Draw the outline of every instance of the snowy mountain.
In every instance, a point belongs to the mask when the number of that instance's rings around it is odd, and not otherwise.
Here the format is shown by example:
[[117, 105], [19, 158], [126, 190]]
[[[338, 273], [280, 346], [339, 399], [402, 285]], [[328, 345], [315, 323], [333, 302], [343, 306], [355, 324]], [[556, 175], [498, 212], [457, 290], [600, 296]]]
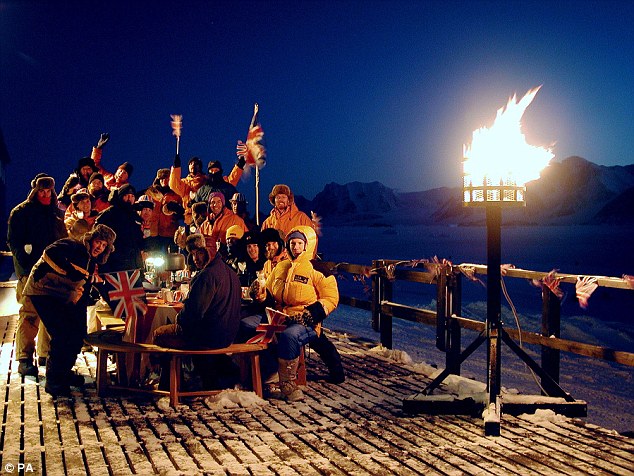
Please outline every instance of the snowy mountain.
[[[634, 165], [622, 166], [599, 166], [580, 157], [573, 156], [552, 164], [544, 170], [540, 178], [527, 184], [526, 207], [504, 210], [503, 219], [506, 224], [566, 225], [608, 223], [634, 224]], [[462, 191], [460, 187], [450, 188], [446, 187], [419, 192], [400, 193], [378, 182], [367, 183], [353, 182], [343, 185], [329, 183], [312, 201], [298, 196], [297, 203], [300, 208], [308, 213], [312, 210], [322, 217], [325, 223], [331, 225], [388, 226], [404, 224], [482, 225], [485, 221], [484, 209], [463, 207], [461, 200]]]

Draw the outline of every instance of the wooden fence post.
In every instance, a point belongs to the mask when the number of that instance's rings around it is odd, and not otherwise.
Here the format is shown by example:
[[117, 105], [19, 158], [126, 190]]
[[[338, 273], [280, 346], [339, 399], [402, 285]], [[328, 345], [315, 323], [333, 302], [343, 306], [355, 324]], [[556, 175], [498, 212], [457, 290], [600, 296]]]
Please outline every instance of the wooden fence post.
[[[546, 286], [542, 284], [542, 313], [541, 334], [546, 337], [554, 336], [560, 338], [561, 323], [560, 319], [561, 313], [561, 304], [559, 298]], [[541, 368], [557, 383], [559, 383], [560, 373], [560, 350], [554, 349], [543, 346], [541, 348]], [[541, 384], [544, 391], [541, 393], [551, 394], [553, 389], [543, 378]]]
[[393, 286], [391, 281], [387, 278], [385, 270], [385, 260], [373, 260], [373, 268], [377, 271], [373, 278], [372, 287], [373, 291], [372, 302], [372, 326], [375, 331], [379, 331], [381, 344], [388, 349], [392, 349], [392, 316], [386, 315], [380, 312], [382, 301], [391, 301], [393, 293]]
[[446, 367], [453, 375], [460, 375], [461, 337], [461, 329], [458, 321], [451, 316], [461, 316], [461, 303], [462, 277], [460, 273], [453, 273], [449, 267], [451, 273], [448, 277], [447, 282], [447, 297], [448, 305], [447, 307], [449, 311], [447, 331], [448, 335], [448, 345], [446, 357]]

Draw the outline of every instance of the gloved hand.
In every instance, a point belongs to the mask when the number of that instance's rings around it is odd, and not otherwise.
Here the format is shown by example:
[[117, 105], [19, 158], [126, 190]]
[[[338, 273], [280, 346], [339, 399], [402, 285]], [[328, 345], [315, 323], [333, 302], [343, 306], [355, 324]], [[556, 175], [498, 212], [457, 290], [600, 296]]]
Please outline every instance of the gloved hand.
[[239, 156], [237, 161], [236, 164], [238, 168], [243, 170], [246, 164], [246, 160], [244, 156]]
[[322, 305], [318, 300], [316, 302], [306, 307], [302, 313], [291, 317], [293, 321], [308, 327], [312, 327], [320, 323], [326, 318], [326, 314], [324, 309]]
[[176, 168], [180, 168], [181, 166], [181, 162], [180, 155], [177, 153], [174, 158], [173, 167]]
[[185, 210], [184, 209], [178, 202], [174, 201], [170, 201], [163, 206], [163, 213], [167, 215], [171, 215], [175, 214], [178, 216], [184, 215]]
[[102, 149], [106, 144], [109, 140], [109, 133], [101, 133], [100, 138], [97, 144], [96, 148], [98, 149]]

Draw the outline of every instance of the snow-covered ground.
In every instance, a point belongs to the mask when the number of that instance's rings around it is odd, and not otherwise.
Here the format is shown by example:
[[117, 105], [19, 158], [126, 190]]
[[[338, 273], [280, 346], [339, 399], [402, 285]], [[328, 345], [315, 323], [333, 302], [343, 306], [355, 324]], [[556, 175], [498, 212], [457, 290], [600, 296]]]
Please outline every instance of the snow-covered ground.
[[[546, 272], [556, 268], [565, 273], [619, 277], [625, 274], [634, 274], [634, 250], [627, 243], [632, 231], [625, 227], [504, 227], [502, 231], [502, 263], [511, 263], [520, 268]], [[319, 246], [326, 260], [370, 265], [373, 259], [416, 259], [437, 257], [449, 259], [455, 264], [466, 262], [486, 264], [486, 240], [484, 227], [414, 227], [372, 228], [349, 227], [325, 228]], [[588, 421], [622, 432], [634, 432], [634, 368], [562, 352], [560, 379], [561, 386], [576, 399], [588, 401]], [[634, 291], [599, 289], [591, 296], [587, 311], [579, 308], [572, 284], [561, 284], [564, 295], [562, 307], [562, 338], [599, 345], [622, 351], [634, 352], [634, 322], [633, 315]], [[443, 368], [445, 355], [435, 348], [435, 328], [394, 319], [394, 348], [406, 352], [414, 361]], [[538, 332], [541, 319], [541, 299], [539, 290], [523, 280], [507, 280], [510, 296], [518, 311], [519, 324], [523, 330]], [[326, 321], [327, 327], [378, 342], [380, 335], [371, 329], [371, 313], [341, 305]], [[510, 393], [539, 394], [540, 390], [523, 362], [504, 346], [502, 365], [502, 384]], [[435, 310], [435, 287], [409, 284], [395, 286], [394, 301]], [[486, 313], [486, 294], [482, 286], [465, 281], [463, 292], [463, 316], [483, 320]], [[462, 375], [482, 381], [486, 379], [485, 345], [463, 364]], [[340, 281], [341, 293], [364, 297], [363, 285], [357, 281]], [[503, 321], [507, 327], [516, 327], [516, 323], [508, 305], [503, 304]], [[526, 346], [528, 353], [539, 362], [539, 347]], [[463, 348], [476, 337], [467, 331], [463, 334]]]

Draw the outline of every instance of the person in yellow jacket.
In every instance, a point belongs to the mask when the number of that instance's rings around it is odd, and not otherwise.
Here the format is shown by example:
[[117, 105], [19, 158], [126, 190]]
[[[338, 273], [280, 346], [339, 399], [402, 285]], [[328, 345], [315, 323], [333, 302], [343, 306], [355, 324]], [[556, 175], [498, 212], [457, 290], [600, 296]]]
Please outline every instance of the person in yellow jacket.
[[278, 364], [279, 384], [282, 395], [291, 402], [304, 399], [303, 393], [296, 384], [296, 377], [301, 347], [318, 339], [321, 333], [321, 322], [338, 306], [339, 296], [337, 283], [334, 276], [326, 276], [315, 269], [310, 261], [316, 241], [316, 232], [309, 226], [298, 226], [291, 229], [286, 237], [286, 246], [290, 259], [282, 261], [271, 271], [263, 290], [257, 280], [252, 286], [252, 294], [258, 301], [266, 303], [268, 299], [279, 310], [288, 315], [285, 330], [277, 335], [278, 343]]
[[176, 153], [173, 165], [170, 170], [168, 185], [171, 190], [181, 197], [183, 205], [185, 209], [185, 223], [188, 225], [192, 223], [192, 212], [191, 208], [193, 204], [192, 200], [199, 188], [203, 186], [207, 180], [207, 176], [202, 173], [202, 162], [200, 158], [196, 157], [192, 157], [188, 163], [188, 175], [181, 179], [181, 162], [180, 155]]
[[[263, 222], [261, 228], [262, 231], [268, 228], [274, 228], [278, 230], [282, 233], [283, 238], [287, 237], [291, 229], [299, 225], [308, 226], [315, 229], [315, 226], [311, 219], [303, 212], [299, 210], [294, 201], [294, 196], [291, 190], [287, 185], [281, 184], [276, 184], [269, 195], [269, 201], [274, 208], [271, 210], [270, 214]], [[311, 258], [315, 257], [317, 253], [317, 239], [316, 237]]]

